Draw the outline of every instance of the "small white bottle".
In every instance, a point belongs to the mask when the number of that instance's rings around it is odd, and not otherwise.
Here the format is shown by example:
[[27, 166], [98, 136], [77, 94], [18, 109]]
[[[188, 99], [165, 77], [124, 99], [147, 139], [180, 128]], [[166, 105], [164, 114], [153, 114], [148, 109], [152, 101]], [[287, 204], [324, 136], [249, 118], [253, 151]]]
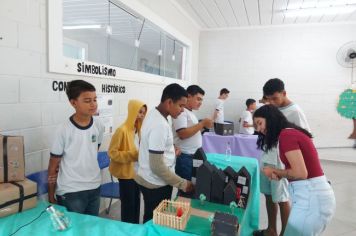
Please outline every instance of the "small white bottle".
[[232, 153], [230, 141], [228, 141], [226, 146], [225, 155], [225, 160], [229, 162], [231, 161], [231, 155]]

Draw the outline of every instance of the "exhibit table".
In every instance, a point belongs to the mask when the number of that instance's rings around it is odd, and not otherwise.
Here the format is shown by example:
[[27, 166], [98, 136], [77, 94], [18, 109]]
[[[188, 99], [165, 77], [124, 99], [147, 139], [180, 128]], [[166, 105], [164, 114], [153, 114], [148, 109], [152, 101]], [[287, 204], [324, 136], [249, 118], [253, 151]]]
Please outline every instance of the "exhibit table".
[[[85, 236], [87, 235], [94, 236], [98, 235], [103, 236], [125, 236], [129, 235], [142, 236], [150, 235], [148, 236], [187, 236], [191, 234], [160, 226], [151, 224], [141, 225], [125, 223], [120, 221], [103, 218], [71, 212], [67, 212], [65, 208], [60, 206], [55, 205], [55, 208], [65, 213], [65, 215], [69, 217], [71, 221], [71, 227], [65, 231], [55, 231], [52, 225], [49, 214], [45, 212], [36, 220], [30, 224], [20, 229], [14, 236], [35, 236], [39, 235], [44, 236], [49, 235], [70, 236]], [[0, 236], [7, 236], [16, 231], [20, 227], [30, 222], [40, 215], [50, 203], [43, 201], [39, 201], [36, 207], [23, 212], [8, 216], [0, 219]]]
[[218, 135], [212, 132], [207, 132], [203, 134], [203, 150], [207, 153], [214, 153], [225, 154], [227, 146], [229, 143], [232, 153], [232, 155], [239, 156], [256, 158], [259, 162], [262, 155], [262, 150], [258, 149], [256, 144], [258, 136], [254, 135], [238, 134], [227, 136]]

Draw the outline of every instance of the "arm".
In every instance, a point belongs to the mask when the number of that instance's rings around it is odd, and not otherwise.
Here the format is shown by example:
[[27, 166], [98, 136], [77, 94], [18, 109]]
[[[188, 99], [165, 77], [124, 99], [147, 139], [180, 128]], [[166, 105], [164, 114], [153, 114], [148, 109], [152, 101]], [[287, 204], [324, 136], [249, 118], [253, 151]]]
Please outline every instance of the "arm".
[[124, 150], [119, 150], [119, 146], [120, 144], [123, 140], [122, 133], [120, 132], [115, 132], [114, 136], [113, 136], [108, 150], [108, 154], [111, 160], [118, 163], [125, 164], [132, 162], [136, 162], [138, 159], [138, 150], [135, 148], [131, 150], [127, 150], [123, 151]]
[[307, 171], [303, 157], [303, 156], [300, 149], [296, 150], [292, 150], [285, 153], [287, 159], [290, 164], [291, 168], [289, 169], [277, 169], [269, 167], [264, 167], [263, 171], [268, 178], [276, 179], [275, 176], [278, 179], [282, 178], [286, 178], [290, 180], [299, 180], [306, 179], [308, 175], [308, 171]]
[[168, 184], [182, 190], [186, 192], [189, 192], [193, 190], [193, 186], [191, 182], [184, 179], [180, 177], [171, 171], [165, 164], [163, 158], [163, 153], [161, 154], [151, 153], [150, 151], [149, 156], [149, 164], [152, 171], [152, 172], [163, 180]]
[[249, 122], [244, 121], [243, 123], [243, 127], [247, 128], [250, 127], [254, 127], [254, 125], [252, 124], [247, 123]]
[[187, 128], [183, 128], [176, 131], [179, 138], [182, 139], [186, 139], [191, 137], [197, 133], [198, 132], [205, 127], [210, 128], [212, 127], [213, 123], [213, 122], [211, 119], [205, 118], [197, 124], [193, 126]]
[[56, 201], [54, 197], [55, 193], [56, 184], [57, 180], [58, 172], [61, 159], [61, 157], [59, 157], [51, 156], [50, 161], [49, 159], [48, 174], [48, 199], [50, 203], [52, 203], [56, 204]]

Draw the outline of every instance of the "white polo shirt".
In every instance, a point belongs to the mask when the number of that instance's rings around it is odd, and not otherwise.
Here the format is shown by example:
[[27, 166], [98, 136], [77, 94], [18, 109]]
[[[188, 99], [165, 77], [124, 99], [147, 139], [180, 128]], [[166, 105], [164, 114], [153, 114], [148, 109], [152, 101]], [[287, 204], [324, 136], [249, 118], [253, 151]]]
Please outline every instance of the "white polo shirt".
[[168, 120], [155, 108], [148, 113], [145, 118], [142, 125], [141, 130], [141, 139], [139, 151], [138, 166], [138, 175], [140, 176], [148, 182], [156, 185], [163, 186], [168, 185], [162, 179], [153, 173], [150, 167], [149, 162], [149, 153], [163, 154], [164, 158], [164, 162], [174, 174], [175, 170], [174, 171], [175, 164], [175, 151], [173, 143], [173, 138], [172, 127]]
[[56, 189], [56, 194], [61, 195], [68, 193], [94, 189], [98, 188], [101, 183], [101, 177], [100, 170], [97, 159], [98, 145], [102, 142], [104, 130], [104, 125], [98, 120], [100, 119], [93, 118], [87, 127], [82, 127], [75, 123], [72, 117], [63, 124], [59, 126], [54, 137], [51, 149], [51, 155], [62, 159], [60, 163]]
[[202, 147], [202, 139], [201, 132], [199, 131], [192, 136], [188, 138], [184, 139], [180, 139], [176, 131], [182, 129], [191, 127], [199, 123], [199, 122], [194, 113], [188, 109], [184, 108], [184, 111], [175, 119], [173, 119], [174, 144], [181, 149], [182, 153], [189, 154], [194, 154], [198, 148]]
[[245, 127], [243, 126], [244, 122], [246, 122], [250, 125], [253, 125], [253, 117], [251, 112], [246, 110], [242, 112], [240, 119], [239, 133], [244, 134], [254, 134], [254, 127]]
[[282, 112], [289, 122], [291, 122], [305, 129], [310, 132], [311, 131], [305, 115], [303, 111], [297, 104], [293, 103], [291, 103], [291, 104], [285, 107], [282, 107], [278, 109]]
[[214, 122], [217, 123], [224, 123], [224, 100], [221, 99], [217, 99], [215, 105], [215, 111], [213, 112], [218, 111], [217, 116]]

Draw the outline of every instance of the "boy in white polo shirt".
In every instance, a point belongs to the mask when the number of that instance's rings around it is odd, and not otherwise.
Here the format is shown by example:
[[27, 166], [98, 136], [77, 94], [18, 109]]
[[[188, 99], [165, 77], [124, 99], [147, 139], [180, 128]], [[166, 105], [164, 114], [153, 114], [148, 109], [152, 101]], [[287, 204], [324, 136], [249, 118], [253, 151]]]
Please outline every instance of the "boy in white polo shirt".
[[[175, 173], [181, 177], [187, 180], [191, 181], [192, 177], [193, 165], [193, 156], [197, 149], [202, 146], [202, 138], [201, 131], [204, 127], [207, 128], [212, 128], [213, 122], [211, 119], [207, 118], [204, 119], [199, 122], [192, 110], [199, 110], [202, 103], [205, 91], [197, 85], [192, 85], [187, 88], [188, 97], [186, 105], [183, 112], [175, 119], [173, 119], [174, 144], [181, 150], [181, 154], [177, 157], [175, 169]], [[189, 194], [185, 194], [181, 191], [179, 191], [179, 195], [187, 197], [191, 197]]]
[[138, 172], [135, 178], [143, 195], [144, 203], [144, 222], [152, 219], [154, 210], [162, 200], [171, 198], [172, 192], [172, 186], [184, 191], [189, 192], [193, 190], [193, 186], [191, 182], [180, 177], [175, 174], [174, 169], [176, 157], [173, 142], [172, 126], [167, 118], [177, 118], [183, 110], [187, 100], [187, 93], [185, 89], [176, 83], [166, 86], [163, 91], [160, 104], [156, 108], [151, 110], [146, 116], [141, 128], [141, 141], [139, 151], [138, 168]]
[[82, 80], [73, 80], [68, 85], [66, 91], [69, 100], [75, 111], [71, 117], [57, 129], [52, 146], [50, 150], [51, 154], [48, 170], [49, 180], [48, 194], [49, 202], [56, 204], [57, 203], [64, 206], [70, 211], [92, 215], [98, 215], [100, 203], [100, 191], [101, 177], [97, 159], [97, 152], [102, 140], [104, 131], [104, 125], [92, 117], [97, 112], [97, 105], [95, 87], [91, 84]]
[[253, 113], [256, 109], [256, 101], [253, 99], [250, 98], [246, 100], [246, 110], [242, 112], [240, 119], [240, 122], [239, 133], [244, 134], [250, 134], [250, 135], [254, 134], [255, 131], [253, 123], [253, 119], [252, 115]]
[[214, 124], [215, 123], [224, 123], [224, 103], [225, 101], [228, 97], [230, 92], [228, 89], [224, 88], [220, 90], [220, 94], [216, 101], [215, 105], [215, 109], [213, 115]]
[[[289, 195], [288, 190], [288, 182], [286, 179], [276, 180], [269, 180], [261, 171], [260, 178], [260, 191], [266, 196], [266, 206], [268, 218], [268, 228], [264, 230], [255, 231], [254, 236], [268, 235], [277, 236], [277, 219], [278, 205], [280, 210], [281, 223], [282, 227], [281, 231], [279, 235], [283, 235], [288, 219], [290, 211]], [[263, 88], [263, 93], [269, 104], [276, 106], [282, 112], [289, 122], [291, 122], [309, 131], [310, 133], [310, 128], [304, 113], [298, 105], [294, 103], [287, 97], [285, 87], [283, 81], [277, 78], [267, 80]], [[284, 166], [279, 157], [278, 148], [274, 148], [268, 152], [264, 152], [261, 160], [262, 166], [270, 166], [282, 169], [284, 169]]]

